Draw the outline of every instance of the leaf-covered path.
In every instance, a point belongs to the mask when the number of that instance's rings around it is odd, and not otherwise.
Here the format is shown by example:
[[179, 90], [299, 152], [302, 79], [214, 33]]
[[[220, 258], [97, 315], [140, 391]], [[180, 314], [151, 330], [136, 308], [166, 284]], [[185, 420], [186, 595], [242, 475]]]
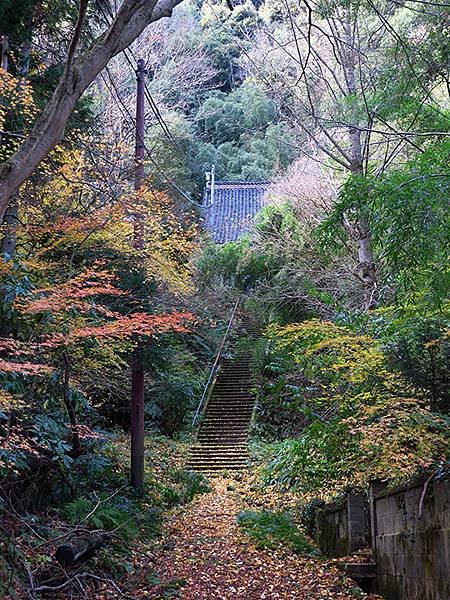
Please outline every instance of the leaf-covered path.
[[213, 480], [211, 493], [200, 495], [188, 506], [176, 511], [167, 526], [167, 536], [165, 544], [157, 555], [154, 570], [157, 581], [147, 591], [152, 598], [166, 598], [174, 595], [187, 600], [200, 599], [234, 600], [240, 598], [251, 600], [269, 599], [310, 600], [349, 600], [355, 597], [334, 568], [316, 559], [298, 555], [283, 549], [272, 551], [256, 549], [241, 531], [236, 521], [236, 515], [245, 507], [240, 492], [235, 488], [236, 482], [222, 478]]

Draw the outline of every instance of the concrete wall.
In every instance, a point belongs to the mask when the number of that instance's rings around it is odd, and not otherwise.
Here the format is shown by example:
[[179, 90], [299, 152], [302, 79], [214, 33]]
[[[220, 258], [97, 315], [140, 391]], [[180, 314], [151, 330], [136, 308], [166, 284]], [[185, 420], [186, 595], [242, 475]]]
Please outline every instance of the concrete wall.
[[429, 484], [425, 497], [422, 513], [419, 518], [419, 506], [424, 486], [424, 481], [412, 487], [388, 491], [382, 486], [375, 484], [371, 486], [370, 501], [372, 543], [377, 567], [379, 592], [387, 600], [450, 600], [450, 479]]
[[387, 600], [450, 600], [450, 478], [428, 483], [422, 504], [422, 511], [419, 517], [421, 500], [426, 479], [408, 487], [389, 490], [385, 484], [371, 483], [368, 505], [363, 495], [348, 495], [343, 503], [320, 508], [316, 514], [316, 541], [323, 553], [337, 557], [345, 556], [362, 547], [372, 544], [376, 566], [379, 593]]
[[323, 553], [337, 557], [346, 556], [359, 549], [368, 546], [369, 536], [368, 511], [368, 503], [363, 494], [348, 494], [343, 503], [323, 508], [318, 510], [316, 517], [316, 542]]

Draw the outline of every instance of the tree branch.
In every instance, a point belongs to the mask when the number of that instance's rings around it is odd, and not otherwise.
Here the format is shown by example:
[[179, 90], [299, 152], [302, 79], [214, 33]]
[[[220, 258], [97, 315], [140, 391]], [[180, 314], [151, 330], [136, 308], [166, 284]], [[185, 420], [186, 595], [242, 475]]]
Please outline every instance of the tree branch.
[[68, 65], [50, 100], [37, 120], [31, 132], [13, 156], [0, 166], [0, 218], [2, 218], [13, 194], [62, 138], [67, 121], [78, 101], [87, 88], [113, 57], [126, 48], [137, 38], [150, 23], [171, 15], [173, 9], [183, 0], [124, 0], [110, 27], [99, 36], [90, 47], [78, 60], [74, 61], [73, 57], [78, 43], [83, 22], [86, 0], [82, 0], [77, 25], [69, 48]]

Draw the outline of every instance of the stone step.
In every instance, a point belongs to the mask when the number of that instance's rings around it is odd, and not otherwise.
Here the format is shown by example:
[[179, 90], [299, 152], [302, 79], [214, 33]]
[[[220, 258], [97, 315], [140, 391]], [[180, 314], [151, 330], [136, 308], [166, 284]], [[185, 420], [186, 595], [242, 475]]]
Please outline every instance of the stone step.
[[214, 391], [211, 395], [212, 398], [219, 396], [221, 398], [233, 398], [236, 396], [239, 398], [245, 398], [249, 400], [254, 400], [253, 396], [247, 391], [243, 390], [228, 388], [223, 390], [219, 389], [214, 389]]
[[224, 462], [244, 462], [249, 460], [249, 456], [245, 454], [234, 454], [230, 455], [212, 454], [192, 454], [189, 458], [188, 462], [189, 464], [197, 462], [213, 462], [218, 464], [222, 464]]
[[235, 388], [228, 387], [230, 388], [222, 388], [224, 389], [216, 388], [214, 389], [211, 397], [217, 396], [226, 398], [235, 397], [244, 398], [254, 400], [254, 396], [252, 394], [249, 389]]
[[198, 440], [202, 443], [216, 444], [220, 445], [227, 444], [233, 445], [237, 443], [246, 443], [247, 439], [247, 433], [238, 435], [216, 434], [208, 434], [203, 436]]
[[207, 449], [211, 448], [212, 449], [218, 450], [225, 449], [223, 450], [229, 449], [233, 449], [240, 450], [246, 452], [247, 452], [247, 445], [243, 443], [238, 443], [236, 444], [200, 444], [192, 447], [191, 449], [199, 449], [197, 448]]
[[232, 418], [230, 419], [239, 418], [249, 421], [251, 418], [254, 409], [242, 410], [236, 407], [232, 407], [228, 410], [221, 410], [216, 409], [208, 410], [204, 413], [204, 418], [203, 423], [205, 419], [213, 418], [214, 420]]
[[250, 422], [253, 414], [253, 409], [246, 411], [232, 411], [235, 413], [231, 416], [228, 411], [222, 410], [212, 410], [206, 412], [203, 418], [203, 422], [210, 420], [226, 420], [229, 418], [236, 418]]
[[247, 437], [248, 430], [248, 426], [242, 426], [236, 427], [228, 426], [226, 427], [210, 427], [202, 428], [199, 435], [199, 439], [203, 439], [207, 436], [211, 436], [216, 437], [222, 433], [222, 437], [225, 437], [228, 441], [230, 437], [244, 437], [244, 442]]
[[216, 440], [219, 439], [223, 439], [227, 440], [231, 442], [236, 441], [245, 441], [247, 438], [247, 427], [240, 428], [207, 428], [199, 439], [203, 440], [210, 439]]
[[231, 427], [238, 426], [248, 427], [252, 419], [246, 417], [244, 418], [233, 418], [229, 417], [223, 418], [210, 418], [208, 417], [203, 420], [201, 427], [204, 428], [208, 428], [212, 426], [223, 427]]
[[215, 399], [209, 402], [207, 406], [207, 410], [212, 408], [217, 409], [222, 409], [228, 411], [236, 410], [236, 411], [253, 409], [255, 402], [230, 400], [231, 401], [220, 401], [219, 399]]
[[248, 434], [247, 429], [242, 429], [240, 430], [229, 430], [225, 431], [221, 430], [211, 430], [205, 431], [199, 435], [199, 441], [201, 444], [210, 442], [216, 444], [223, 440], [223, 444], [233, 445], [247, 442]]
[[210, 428], [206, 429], [200, 439], [204, 441], [207, 437], [215, 439], [220, 438], [224, 438], [228, 440], [233, 441], [237, 438], [239, 438], [239, 441], [247, 439], [247, 427], [243, 427], [241, 428]]
[[230, 431], [238, 429], [242, 430], [246, 430], [249, 425], [249, 421], [229, 421], [225, 422], [219, 421], [212, 422], [204, 421], [202, 424], [202, 431], [210, 431], [213, 429], [218, 431], [223, 430]]
[[249, 466], [249, 461], [247, 460], [240, 461], [236, 460], [230, 460], [222, 462], [214, 460], [208, 461], [203, 459], [199, 459], [198, 461], [192, 461], [188, 462], [187, 467], [191, 469], [224, 469], [236, 467], [245, 468]]
[[229, 384], [236, 387], [243, 386], [241, 385], [250, 387], [254, 384], [250, 379], [248, 373], [244, 374], [234, 373], [235, 374], [231, 374], [224, 375], [218, 375], [215, 385]]
[[208, 404], [205, 414], [209, 413], [209, 412], [217, 414], [241, 414], [246, 416], [252, 413], [254, 409], [254, 404], [223, 404], [215, 403], [213, 404]]
[[246, 367], [232, 367], [224, 365], [218, 373], [217, 378], [219, 380], [226, 379], [230, 379], [237, 378], [237, 380], [244, 379], [249, 381], [251, 376], [250, 373], [250, 369]]
[[212, 433], [223, 432], [228, 434], [241, 433], [246, 432], [249, 426], [249, 422], [245, 423], [228, 423], [222, 424], [210, 423], [206, 423], [204, 427], [202, 427], [204, 433]]
[[227, 453], [239, 453], [241, 454], [249, 452], [245, 444], [224, 445], [212, 444], [209, 445], [207, 444], [204, 445], [200, 444], [192, 447], [190, 450], [192, 452], [202, 452]]
[[189, 457], [188, 463], [199, 462], [214, 462], [222, 464], [223, 463], [228, 462], [232, 463], [237, 462], [244, 462], [248, 460], [249, 456], [244, 454], [238, 455], [234, 455], [226, 456], [220, 454], [216, 455], [193, 455]]
[[225, 462], [241, 461], [245, 461], [249, 459], [249, 455], [246, 453], [234, 453], [230, 454], [216, 453], [194, 453], [189, 456], [188, 462], [194, 462], [199, 460]]
[[231, 384], [235, 386], [245, 385], [250, 387], [253, 384], [249, 377], [249, 373], [227, 373], [227, 375], [219, 375], [217, 378], [216, 385], [223, 384]]
[[231, 445], [238, 443], [244, 443], [247, 441], [247, 437], [243, 435], [239, 437], [237, 436], [231, 437], [233, 436], [227, 436], [222, 435], [218, 436], [203, 437], [201, 441], [211, 444], [216, 444], [221, 445], [229, 443]]
[[251, 386], [243, 385], [242, 386], [234, 385], [221, 384], [214, 386], [213, 395], [224, 395], [237, 394], [246, 396], [253, 397], [251, 390]]
[[207, 406], [207, 409], [211, 408], [218, 409], [224, 409], [229, 410], [233, 408], [246, 410], [251, 409], [256, 405], [253, 401], [245, 400], [234, 400], [224, 401], [218, 398], [213, 398], [215, 399], [211, 399]]
[[206, 426], [215, 425], [221, 426], [236, 425], [240, 424], [244, 426], [248, 426], [250, 424], [251, 420], [250, 416], [231, 416], [229, 415], [221, 417], [210, 416], [206, 415], [201, 425], [202, 428]]
[[213, 405], [221, 406], [225, 406], [229, 407], [230, 405], [246, 407], [252, 406], [255, 404], [255, 400], [248, 396], [244, 396], [232, 394], [227, 396], [219, 395], [212, 395], [208, 403], [208, 406]]
[[254, 405], [255, 403], [253, 399], [241, 397], [237, 397], [235, 396], [226, 398], [217, 396], [213, 397], [209, 400], [208, 406], [228, 407], [233, 406], [247, 408]]
[[234, 395], [227, 397], [216, 395], [218, 396], [212, 396], [207, 406], [217, 405], [218, 406], [225, 406], [229, 407], [230, 405], [246, 407], [253, 406], [255, 403], [254, 399], [247, 397], [242, 397]]
[[236, 416], [242, 416], [248, 418], [252, 415], [254, 409], [253, 406], [248, 406], [230, 405], [226, 407], [224, 406], [208, 406], [208, 407], [204, 414], [207, 415], [219, 416], [225, 415], [233, 417]]
[[233, 384], [234, 385], [229, 385], [226, 383], [222, 383], [219, 385], [215, 384], [213, 391], [214, 394], [224, 394], [237, 393], [245, 395], [252, 396], [251, 390], [253, 386], [241, 385], [241, 386]]
[[248, 368], [238, 368], [224, 367], [218, 372], [217, 379], [218, 381], [226, 379], [229, 380], [239, 381], [240, 380], [250, 381], [250, 373]]
[[234, 408], [242, 408], [244, 409], [253, 408], [255, 403], [253, 401], [242, 399], [226, 399], [226, 400], [219, 398], [212, 398], [208, 403], [207, 407], [223, 408], [229, 409]]
[[239, 471], [244, 470], [249, 467], [240, 465], [234, 466], [236, 465], [231, 465], [225, 468], [220, 466], [215, 468], [210, 466], [204, 466], [198, 465], [194, 467], [190, 467], [190, 470], [202, 473], [206, 476], [211, 475], [215, 476], [219, 475], [224, 471]]
[[216, 452], [192, 452], [189, 458], [189, 462], [201, 460], [231, 461], [236, 460], [248, 460], [249, 456], [247, 453], [228, 453]]
[[199, 433], [201, 433], [198, 438], [201, 443], [208, 442], [210, 439], [212, 444], [218, 444], [222, 438], [224, 444], [243, 444], [247, 443], [248, 433], [247, 429], [241, 428], [243, 429], [237, 429], [224, 431], [223, 429], [210, 430]]
[[195, 464], [188, 464], [187, 467], [189, 470], [200, 471], [208, 470], [207, 471], [215, 470], [218, 471], [228, 470], [245, 469], [249, 467], [249, 463], [240, 463], [218, 464], [208, 464], [197, 463]]
[[243, 465], [247, 464], [249, 460], [249, 456], [235, 457], [214, 457], [216, 456], [206, 457], [202, 456], [200, 457], [191, 457], [188, 461], [188, 465], [195, 465], [199, 464], [202, 465], [209, 466], [213, 465], [222, 466], [230, 464], [236, 465], [240, 464]]
[[234, 414], [226, 413], [228, 412], [218, 413], [210, 412], [206, 413], [204, 418], [203, 423], [204, 424], [208, 422], [218, 422], [239, 421], [247, 423], [251, 420], [252, 412], [245, 413], [241, 413], [237, 411], [234, 411]]
[[210, 424], [224, 424], [231, 423], [229, 424], [238, 423], [242, 423], [248, 425], [251, 420], [251, 415], [239, 414], [225, 414], [222, 415], [206, 414], [202, 422], [202, 426]]
[[249, 352], [244, 352], [222, 360], [221, 368], [207, 407], [200, 425], [196, 446], [192, 447], [188, 461], [188, 467], [206, 474], [217, 474], [224, 470], [241, 470], [247, 467], [249, 459], [247, 444], [248, 431], [252, 418], [255, 405], [255, 399], [250, 391], [253, 386], [250, 370], [250, 362], [251, 356]]

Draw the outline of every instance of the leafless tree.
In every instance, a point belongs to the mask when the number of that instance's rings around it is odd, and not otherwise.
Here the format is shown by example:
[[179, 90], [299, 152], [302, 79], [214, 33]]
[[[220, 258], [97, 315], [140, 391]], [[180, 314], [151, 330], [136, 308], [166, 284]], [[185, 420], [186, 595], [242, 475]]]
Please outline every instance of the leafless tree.
[[[407, 131], [403, 131], [392, 122], [387, 122], [382, 109], [374, 100], [393, 66], [392, 57], [396, 51], [400, 61], [408, 64], [410, 77], [419, 79], [405, 44], [392, 24], [402, 7], [387, 4], [382, 13], [374, 4], [371, 11], [361, 5], [347, 5], [336, 3], [325, 12], [315, 0], [304, 0], [298, 5], [282, 0], [284, 19], [274, 26], [270, 24], [261, 26], [252, 51], [245, 51], [245, 67], [276, 100], [284, 116], [306, 141], [300, 149], [302, 153], [313, 158], [318, 157], [330, 167], [345, 174], [365, 175], [369, 168], [381, 172], [410, 149], [421, 151], [414, 138], [414, 119]], [[366, 309], [377, 304], [378, 283], [368, 224], [364, 211], [360, 210], [353, 224], [359, 265], [358, 277], [364, 282]], [[432, 86], [418, 80], [424, 102], [434, 103]], [[312, 152], [306, 140], [315, 148]]]
[[332, 178], [326, 168], [310, 158], [302, 156], [291, 165], [288, 170], [272, 182], [265, 195], [266, 201], [271, 204], [278, 204], [289, 203], [301, 218], [301, 225], [308, 231], [320, 224], [330, 212], [336, 197], [339, 180]]

